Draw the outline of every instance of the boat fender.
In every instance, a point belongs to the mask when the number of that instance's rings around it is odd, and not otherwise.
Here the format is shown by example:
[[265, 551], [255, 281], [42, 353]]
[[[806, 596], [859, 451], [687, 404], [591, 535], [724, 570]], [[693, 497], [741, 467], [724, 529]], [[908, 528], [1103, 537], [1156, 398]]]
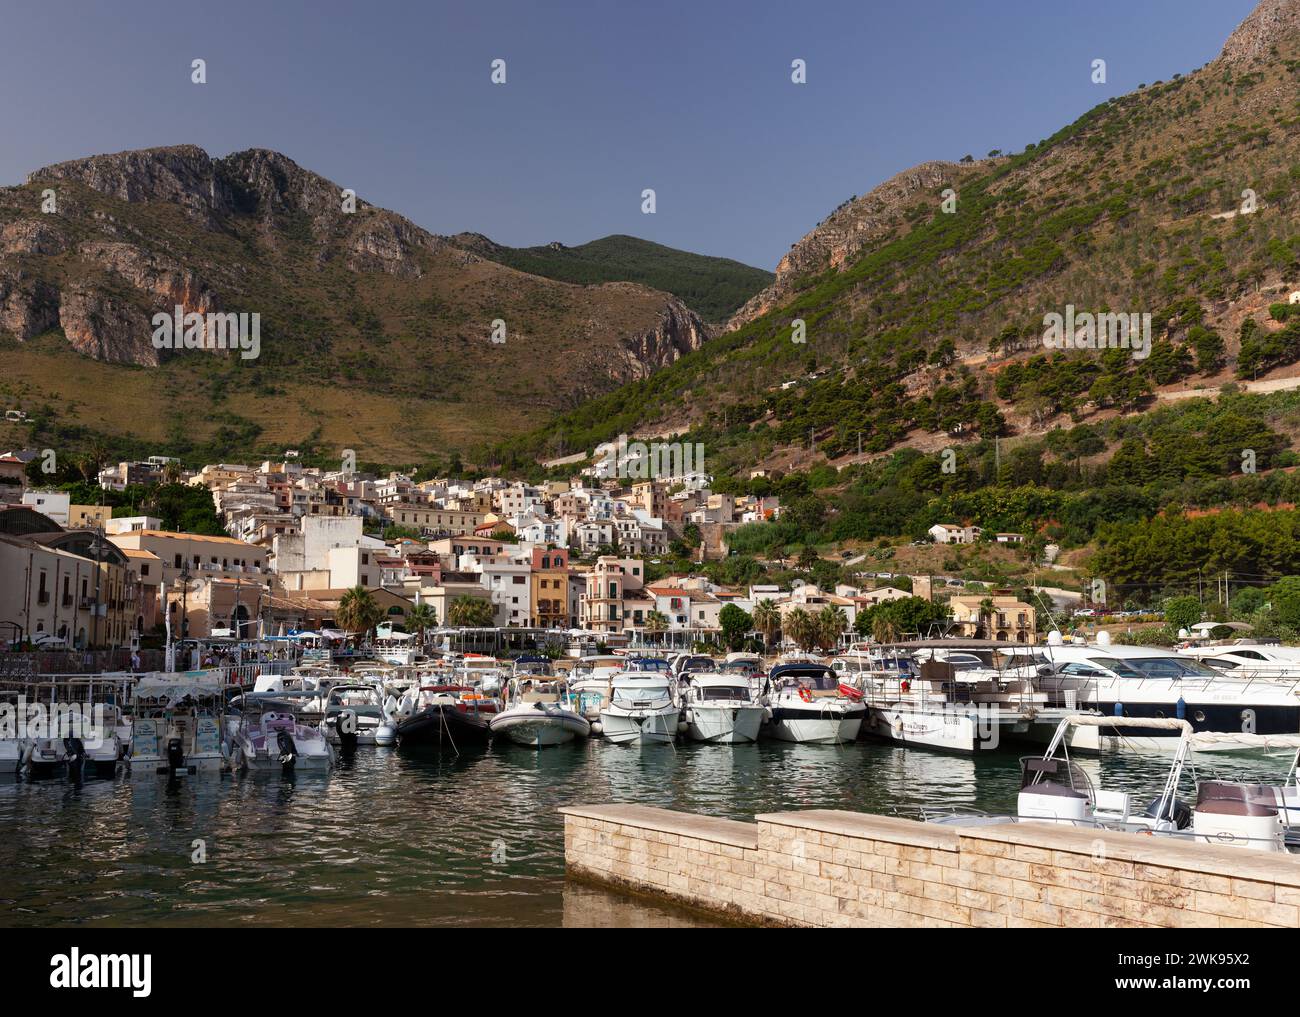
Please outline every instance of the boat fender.
[[291, 735], [286, 730], [278, 730], [276, 733], [280, 764], [285, 771], [292, 771], [295, 766], [297, 755], [296, 745]]
[[85, 755], [84, 744], [81, 739], [74, 737], [67, 737], [63, 741], [69, 776], [75, 780], [80, 779], [84, 765]]
[[905, 693], [910, 690], [910, 681], [907, 680], [903, 680], [900, 685], [901, 691]]
[[601, 722], [597, 721], [591, 723], [590, 727], [591, 733], [599, 735], [599, 734], [603, 733], [603, 726]]

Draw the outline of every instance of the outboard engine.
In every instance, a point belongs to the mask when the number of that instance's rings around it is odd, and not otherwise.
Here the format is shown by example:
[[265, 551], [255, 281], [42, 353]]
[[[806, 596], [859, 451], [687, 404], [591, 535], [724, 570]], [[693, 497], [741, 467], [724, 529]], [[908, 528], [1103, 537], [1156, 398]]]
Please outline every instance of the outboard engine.
[[79, 738], [73, 737], [68, 737], [63, 739], [67, 769], [69, 778], [75, 781], [80, 781], [83, 773], [85, 758], [84, 742]]
[[276, 731], [276, 736], [279, 753], [279, 761], [284, 772], [292, 772], [295, 767], [297, 755], [296, 746], [290, 733], [283, 729]]
[[1192, 810], [1187, 804], [1176, 798], [1172, 799], [1163, 816], [1158, 814], [1162, 798], [1156, 798], [1151, 801], [1145, 811], [1144, 816], [1155, 819], [1163, 819], [1172, 821], [1176, 829], [1181, 830], [1186, 829], [1192, 822]]
[[166, 755], [169, 776], [175, 776], [178, 771], [184, 769], [185, 765], [182, 739], [178, 737], [170, 737], [167, 741]]
[[337, 714], [335, 720], [335, 729], [339, 739], [341, 750], [346, 754], [352, 754], [356, 749], [358, 742], [358, 731], [357, 716], [354, 710], [347, 709]]

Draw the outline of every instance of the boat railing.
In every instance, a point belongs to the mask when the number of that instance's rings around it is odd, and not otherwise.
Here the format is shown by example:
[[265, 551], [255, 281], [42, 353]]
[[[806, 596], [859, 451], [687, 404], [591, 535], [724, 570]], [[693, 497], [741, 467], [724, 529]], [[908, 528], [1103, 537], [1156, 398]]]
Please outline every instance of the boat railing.
[[[1006, 679], [992, 673], [979, 681], [963, 681], [953, 678], [925, 678], [913, 673], [890, 671], [864, 671], [842, 676], [860, 679], [854, 686], [861, 690], [863, 702], [872, 707], [883, 707], [902, 702], [925, 709], [961, 705], [1013, 707], [1023, 712], [1045, 705], [1043, 692], [1031, 681], [1026, 679]], [[987, 696], [997, 696], [996, 701], [990, 701]]]
[[1235, 693], [1238, 698], [1250, 695], [1272, 694], [1283, 697], [1290, 696], [1300, 697], [1300, 681], [1279, 681], [1274, 678], [1240, 678], [1236, 676], [1172, 677], [1094, 677], [1056, 674], [1053, 681], [1040, 683], [1053, 706], [1068, 706], [1064, 699], [1072, 691], [1078, 700], [1112, 698], [1120, 701], [1135, 694], [1154, 692], [1178, 693], [1184, 699], [1191, 695]]

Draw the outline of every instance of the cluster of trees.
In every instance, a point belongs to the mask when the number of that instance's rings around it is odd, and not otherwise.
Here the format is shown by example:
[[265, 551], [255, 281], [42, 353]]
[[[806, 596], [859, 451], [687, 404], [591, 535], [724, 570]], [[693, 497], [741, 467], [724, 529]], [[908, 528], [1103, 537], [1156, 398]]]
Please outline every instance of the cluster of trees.
[[923, 637], [937, 629], [942, 631], [950, 616], [948, 607], [920, 597], [906, 597], [879, 603], [858, 614], [855, 620], [855, 629], [859, 634], [870, 637], [881, 643], [893, 642], [910, 637]]
[[1091, 560], [1091, 571], [1107, 580], [1111, 593], [1123, 596], [1157, 587], [1194, 585], [1199, 581], [1213, 584], [1218, 577], [1239, 575], [1252, 582], [1271, 577], [1281, 578], [1300, 571], [1300, 515], [1293, 511], [1231, 510], [1204, 515], [1163, 515], [1138, 523], [1103, 524], [1098, 531], [1099, 548]]
[[840, 637], [848, 627], [847, 617], [841, 608], [829, 604], [814, 612], [803, 608], [795, 608], [785, 613], [781, 628], [784, 637], [795, 643], [801, 650], [819, 650], [828, 652], [836, 648]]
[[[1264, 328], [1253, 318], [1247, 318], [1242, 324], [1240, 334], [1241, 345], [1236, 368], [1237, 375], [1242, 378], [1249, 378], [1278, 366], [1295, 362], [1300, 358], [1300, 316], [1293, 315], [1287, 320], [1289, 312], [1283, 311], [1273, 316], [1286, 321], [1285, 327], [1275, 331]], [[1274, 305], [1281, 309], [1290, 305]]]
[[535, 247], [525, 248], [494, 248], [487, 256], [517, 269], [549, 278], [585, 285], [617, 281], [635, 281], [674, 294], [709, 322], [722, 321], [773, 280], [772, 273], [726, 259], [693, 254], [632, 237], [615, 235], [572, 248]]

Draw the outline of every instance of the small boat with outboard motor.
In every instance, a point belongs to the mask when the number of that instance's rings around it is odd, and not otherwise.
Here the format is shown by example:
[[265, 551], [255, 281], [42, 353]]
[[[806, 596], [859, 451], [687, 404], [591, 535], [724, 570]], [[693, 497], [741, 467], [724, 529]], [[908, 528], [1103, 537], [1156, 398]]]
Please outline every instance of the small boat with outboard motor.
[[232, 700], [227, 718], [228, 729], [227, 738], [231, 769], [237, 772], [246, 769], [253, 772], [290, 774], [328, 772], [335, 759], [335, 751], [319, 728], [303, 723], [299, 718], [299, 709], [306, 701], [320, 698], [312, 691], [290, 692], [247, 693]]
[[161, 673], [146, 675], [133, 688], [131, 700], [132, 719], [130, 745], [126, 756], [127, 772], [132, 778], [164, 776], [170, 778], [220, 774], [225, 765], [223, 684], [202, 672], [190, 673]]
[[506, 705], [491, 721], [491, 732], [494, 739], [502, 738], [526, 747], [538, 748], [567, 743], [591, 733], [591, 723], [571, 707], [567, 684], [563, 679], [542, 677], [517, 677], [511, 679], [506, 691]]
[[385, 713], [383, 696], [379, 685], [367, 682], [346, 682], [333, 685], [327, 693], [321, 729], [330, 743], [349, 749], [359, 746], [392, 745], [396, 737], [396, 727]]

